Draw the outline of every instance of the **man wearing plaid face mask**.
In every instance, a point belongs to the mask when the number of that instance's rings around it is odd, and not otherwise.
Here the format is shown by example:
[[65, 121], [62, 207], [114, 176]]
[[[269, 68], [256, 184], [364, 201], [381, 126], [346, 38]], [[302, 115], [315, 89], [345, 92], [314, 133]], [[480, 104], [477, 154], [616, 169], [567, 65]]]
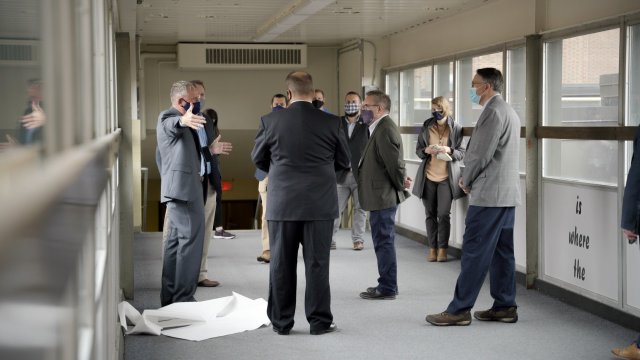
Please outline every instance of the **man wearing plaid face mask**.
[[[342, 172], [337, 174], [337, 185], [339, 210], [340, 216], [334, 221], [334, 229], [331, 249], [336, 249], [336, 236], [341, 220], [343, 212], [350, 196], [353, 200], [353, 208], [352, 229], [351, 233], [353, 250], [362, 250], [364, 241], [363, 236], [365, 232], [366, 213], [360, 206], [358, 195], [357, 180], [357, 167], [353, 166], [351, 170]], [[358, 164], [362, 153], [368, 139], [368, 131], [367, 126], [363, 124], [360, 118], [361, 97], [358, 93], [351, 91], [346, 94], [344, 107], [345, 115], [342, 119], [344, 122], [344, 134], [349, 145], [351, 156], [351, 164]]]

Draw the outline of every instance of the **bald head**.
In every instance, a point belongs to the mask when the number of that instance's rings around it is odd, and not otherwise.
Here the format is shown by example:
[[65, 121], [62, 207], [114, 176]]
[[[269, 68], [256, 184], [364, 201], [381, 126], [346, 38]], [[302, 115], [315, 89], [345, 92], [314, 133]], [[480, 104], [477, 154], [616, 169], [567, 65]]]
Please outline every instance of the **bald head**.
[[285, 81], [287, 87], [291, 94], [291, 99], [310, 100], [314, 97], [315, 92], [311, 75], [306, 72], [300, 71], [295, 71], [288, 74]]

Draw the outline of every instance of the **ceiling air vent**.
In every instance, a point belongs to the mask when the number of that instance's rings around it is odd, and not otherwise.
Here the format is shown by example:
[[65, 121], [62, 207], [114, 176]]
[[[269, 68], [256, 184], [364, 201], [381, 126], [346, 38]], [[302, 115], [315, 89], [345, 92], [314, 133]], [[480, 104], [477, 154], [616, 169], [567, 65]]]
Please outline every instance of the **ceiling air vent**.
[[22, 40], [6, 40], [0, 39], [0, 65], [36, 65], [39, 63], [38, 42], [36, 41]]
[[178, 43], [178, 66], [183, 69], [289, 69], [306, 67], [307, 50], [306, 45], [268, 44], [182, 44]]

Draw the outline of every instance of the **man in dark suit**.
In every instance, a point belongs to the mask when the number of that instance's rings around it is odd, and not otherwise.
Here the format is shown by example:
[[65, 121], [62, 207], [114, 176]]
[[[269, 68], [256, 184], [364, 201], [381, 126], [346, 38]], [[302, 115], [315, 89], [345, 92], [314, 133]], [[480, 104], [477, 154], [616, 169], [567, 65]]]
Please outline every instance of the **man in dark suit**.
[[436, 326], [467, 325], [471, 323], [470, 310], [474, 305], [487, 273], [490, 272], [491, 295], [494, 299], [493, 306], [489, 310], [475, 312], [474, 317], [481, 321], [498, 321], [504, 323], [514, 323], [518, 320], [515, 281], [515, 262], [513, 242], [515, 207], [520, 204], [519, 154], [520, 120], [511, 106], [505, 102], [501, 94], [504, 82], [501, 72], [494, 68], [483, 68], [477, 70], [471, 84], [470, 95], [471, 101], [484, 107], [468, 144], [464, 160], [465, 166], [459, 184], [465, 193], [469, 194], [469, 208], [466, 214], [460, 275], [457, 280], [454, 297], [444, 313], [427, 315], [426, 321]]
[[360, 294], [360, 298], [375, 300], [385, 299], [390, 300], [395, 299], [398, 292], [397, 283], [397, 268], [395, 248], [395, 217], [398, 204], [411, 195], [406, 189], [410, 187], [412, 179], [406, 176], [405, 164], [403, 160], [402, 140], [396, 125], [388, 115], [390, 110], [391, 102], [389, 96], [382, 92], [375, 90], [367, 93], [361, 111], [361, 119], [368, 127], [370, 138], [365, 147], [358, 166], [358, 188], [360, 204], [364, 210], [370, 211], [370, 220], [373, 244], [377, 259], [379, 276], [377, 286], [368, 288]]
[[338, 178], [338, 182], [337, 186], [339, 207], [340, 216], [334, 221], [334, 235], [331, 248], [336, 249], [336, 234], [339, 228], [343, 212], [350, 196], [353, 201], [353, 206], [352, 229], [351, 233], [353, 250], [359, 251], [363, 249], [364, 245], [364, 241], [363, 236], [365, 232], [366, 218], [366, 211], [361, 208], [359, 200], [357, 182], [358, 169], [357, 167], [363, 151], [369, 138], [367, 126], [363, 124], [360, 118], [361, 97], [358, 93], [351, 91], [346, 94], [344, 107], [345, 115], [342, 119], [344, 123], [344, 135], [347, 139], [350, 151], [351, 161], [354, 165], [350, 171], [344, 171], [337, 174]]
[[167, 241], [164, 250], [162, 276], [161, 305], [165, 306], [175, 302], [195, 301], [194, 295], [196, 290], [204, 239], [204, 206], [199, 139], [196, 131], [205, 124], [205, 119], [201, 116], [193, 114], [193, 105], [198, 101], [194, 85], [187, 81], [178, 81], [172, 85], [171, 94], [172, 107], [160, 113], [157, 128], [157, 139], [158, 147], [156, 157], [161, 175], [161, 202], [166, 203], [169, 214]]
[[296, 270], [299, 244], [302, 244], [306, 272], [305, 313], [310, 326], [310, 333], [316, 335], [327, 333], [336, 329], [330, 307], [329, 262], [333, 223], [338, 214], [336, 183], [336, 172], [350, 168], [348, 147], [343, 132], [340, 118], [317, 109], [311, 104], [314, 94], [314, 89], [311, 76], [305, 72], [291, 72], [286, 79], [290, 104], [287, 109], [265, 115], [261, 119], [252, 154], [253, 161], [257, 168], [269, 173], [269, 189], [267, 195], [267, 215], [271, 254], [269, 292], [267, 313], [276, 332], [282, 335], [287, 335], [293, 326], [296, 300]]

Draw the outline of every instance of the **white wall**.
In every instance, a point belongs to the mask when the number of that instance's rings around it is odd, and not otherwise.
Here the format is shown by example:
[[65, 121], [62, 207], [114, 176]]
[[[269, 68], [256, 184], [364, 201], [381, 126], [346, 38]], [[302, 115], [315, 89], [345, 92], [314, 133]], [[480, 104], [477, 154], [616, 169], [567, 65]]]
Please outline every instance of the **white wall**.
[[534, 14], [534, 1], [528, 0], [504, 0], [491, 2], [481, 7], [434, 22], [417, 27], [413, 30], [400, 33], [389, 38], [390, 50], [389, 66], [397, 66], [450, 55], [458, 53], [522, 38], [534, 32], [535, 19]]
[[419, 26], [409, 31], [403, 32], [389, 37], [389, 59], [388, 68], [451, 55], [471, 50], [522, 39], [527, 35], [566, 28], [640, 10], [640, 2], [635, 0], [615, 0], [609, 1], [591, 0], [497, 0], [470, 11], [458, 14], [444, 19]]
[[[179, 70], [175, 60], [159, 60], [151, 58], [146, 60], [144, 64], [144, 101], [147, 129], [155, 129], [157, 117], [160, 111], [170, 107], [169, 92], [172, 83], [178, 80], [188, 80], [199, 79], [204, 82], [207, 90], [206, 107], [215, 108], [219, 116], [221, 130], [236, 129], [248, 129], [255, 130], [260, 116], [270, 111], [270, 101], [273, 94], [286, 92], [284, 81], [287, 74], [294, 69], [276, 70], [211, 70], [201, 71]], [[324, 89], [327, 98], [336, 99], [337, 78], [336, 73], [336, 48], [318, 48], [308, 47], [308, 67], [302, 70], [308, 71], [313, 77], [315, 87]], [[330, 100], [328, 106], [331, 111], [337, 111], [337, 105]]]
[[[220, 128], [223, 140], [232, 142], [234, 147], [232, 155], [220, 157], [223, 180], [252, 180], [255, 169], [250, 159], [250, 155], [260, 116], [271, 111], [271, 97], [276, 93], [286, 94], [285, 77], [293, 69], [279, 70], [230, 70], [186, 71], [178, 69], [176, 60], [164, 55], [155, 58], [150, 55], [144, 55], [144, 75], [142, 91], [145, 127], [151, 135], [146, 137], [142, 144], [142, 166], [148, 167], [150, 179], [158, 179], [159, 175], [155, 161], [156, 138], [155, 133], [158, 114], [170, 106], [169, 91], [171, 86], [175, 81], [200, 79], [204, 82], [207, 89], [205, 107], [212, 107], [218, 112]], [[308, 47], [308, 68], [302, 69], [311, 73], [316, 88], [323, 88], [329, 110], [337, 114], [339, 109], [334, 99], [337, 99], [337, 47]]]

